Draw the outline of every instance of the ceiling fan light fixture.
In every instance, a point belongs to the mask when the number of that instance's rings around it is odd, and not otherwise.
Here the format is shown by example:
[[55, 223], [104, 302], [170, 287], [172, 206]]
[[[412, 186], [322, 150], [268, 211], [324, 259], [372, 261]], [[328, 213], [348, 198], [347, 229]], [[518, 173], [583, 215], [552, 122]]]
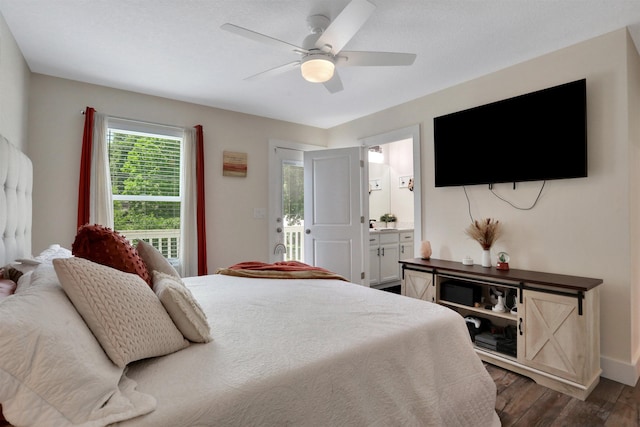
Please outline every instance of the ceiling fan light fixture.
[[310, 82], [319, 83], [323, 83], [329, 80], [334, 76], [335, 64], [332, 58], [323, 54], [310, 54], [303, 59], [301, 65], [301, 73], [304, 79]]

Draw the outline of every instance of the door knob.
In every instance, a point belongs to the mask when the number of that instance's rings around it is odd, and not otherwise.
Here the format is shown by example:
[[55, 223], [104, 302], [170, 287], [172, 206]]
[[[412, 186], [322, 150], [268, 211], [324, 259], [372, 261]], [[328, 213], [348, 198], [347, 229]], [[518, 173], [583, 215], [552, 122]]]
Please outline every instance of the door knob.
[[283, 231], [281, 227], [277, 227], [276, 230], [277, 233], [282, 233], [282, 231]]
[[311, 232], [311, 230], [310, 229], [306, 229], [305, 232], [306, 234], [310, 234]]

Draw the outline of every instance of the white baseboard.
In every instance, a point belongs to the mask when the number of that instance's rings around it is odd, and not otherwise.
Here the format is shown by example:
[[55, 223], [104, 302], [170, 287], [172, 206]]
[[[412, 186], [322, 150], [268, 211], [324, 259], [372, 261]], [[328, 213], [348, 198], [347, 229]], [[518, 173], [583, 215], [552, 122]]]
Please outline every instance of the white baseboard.
[[601, 356], [601, 366], [602, 372], [601, 376], [608, 379], [631, 386], [635, 386], [640, 376], [640, 359], [636, 359], [634, 364], [622, 362], [621, 361]]

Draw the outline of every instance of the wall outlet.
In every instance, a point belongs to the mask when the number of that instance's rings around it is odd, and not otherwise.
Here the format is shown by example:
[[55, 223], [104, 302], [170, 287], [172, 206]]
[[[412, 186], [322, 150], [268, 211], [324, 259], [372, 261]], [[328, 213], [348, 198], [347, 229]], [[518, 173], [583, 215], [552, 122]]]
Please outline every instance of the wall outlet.
[[410, 180], [411, 180], [412, 176], [400, 176], [399, 179], [399, 188], [407, 188]]

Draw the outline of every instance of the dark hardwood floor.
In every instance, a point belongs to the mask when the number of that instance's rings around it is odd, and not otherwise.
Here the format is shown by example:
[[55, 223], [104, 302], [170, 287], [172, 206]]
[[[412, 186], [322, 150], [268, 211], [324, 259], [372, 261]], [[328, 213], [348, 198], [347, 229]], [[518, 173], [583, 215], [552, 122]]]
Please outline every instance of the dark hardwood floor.
[[613, 427], [640, 426], [640, 380], [634, 388], [601, 377], [599, 384], [584, 402], [539, 385], [529, 378], [508, 371], [490, 364], [484, 364], [497, 386], [496, 410], [504, 427], [514, 426], [519, 427], [542, 426], [584, 427], [599, 426]]

